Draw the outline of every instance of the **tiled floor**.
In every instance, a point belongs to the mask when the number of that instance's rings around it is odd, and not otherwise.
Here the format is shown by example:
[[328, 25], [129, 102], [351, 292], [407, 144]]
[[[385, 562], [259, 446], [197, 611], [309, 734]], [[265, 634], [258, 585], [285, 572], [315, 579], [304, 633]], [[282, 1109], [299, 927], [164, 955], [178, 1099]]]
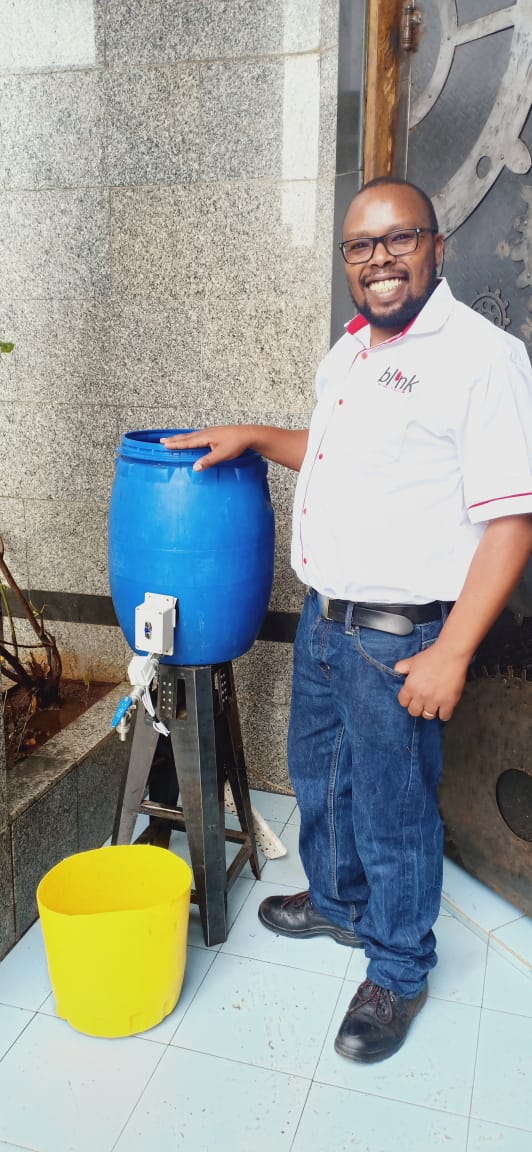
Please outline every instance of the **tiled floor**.
[[[334, 1054], [333, 1039], [348, 1002], [364, 973], [364, 956], [325, 940], [294, 942], [268, 933], [256, 920], [260, 899], [279, 890], [297, 891], [305, 884], [297, 853], [298, 816], [292, 798], [260, 793], [252, 801], [289, 848], [286, 857], [265, 862], [260, 883], [244, 870], [230, 892], [231, 931], [222, 947], [205, 949], [196, 908], [192, 908], [185, 984], [176, 1010], [157, 1027], [139, 1036], [116, 1040], [93, 1039], [77, 1032], [54, 1014], [40, 925], [36, 923], [0, 965], [0, 1152], [28, 1149], [38, 1152], [236, 1152], [428, 1152], [531, 1152], [532, 1140], [532, 982], [525, 969], [510, 963], [504, 949], [497, 951], [488, 932], [501, 925], [499, 898], [482, 889], [482, 925], [469, 925], [443, 909], [437, 925], [440, 961], [430, 980], [430, 997], [401, 1051], [387, 1063], [360, 1067]], [[522, 935], [525, 927], [518, 911], [504, 922]], [[459, 880], [451, 866], [445, 878], [453, 900]], [[176, 837], [175, 849], [186, 856], [182, 840]]]

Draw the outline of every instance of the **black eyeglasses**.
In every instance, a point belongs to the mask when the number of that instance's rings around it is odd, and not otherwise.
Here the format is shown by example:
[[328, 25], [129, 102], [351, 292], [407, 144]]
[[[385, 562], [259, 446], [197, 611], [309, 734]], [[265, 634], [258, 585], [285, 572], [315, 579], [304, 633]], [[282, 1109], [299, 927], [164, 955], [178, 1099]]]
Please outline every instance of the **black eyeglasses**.
[[349, 264], [357, 264], [369, 261], [373, 256], [377, 244], [382, 243], [388, 253], [393, 256], [409, 255], [417, 249], [420, 233], [426, 233], [437, 234], [437, 229], [425, 227], [416, 227], [395, 230], [379, 237], [360, 237], [342, 242], [338, 244], [344, 260]]

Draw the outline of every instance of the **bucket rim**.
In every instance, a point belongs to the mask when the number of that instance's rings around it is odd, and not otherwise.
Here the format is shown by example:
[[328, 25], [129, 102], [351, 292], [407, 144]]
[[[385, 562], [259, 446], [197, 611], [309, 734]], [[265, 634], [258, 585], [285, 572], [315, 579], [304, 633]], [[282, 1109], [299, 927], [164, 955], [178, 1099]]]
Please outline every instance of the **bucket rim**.
[[[51, 867], [42, 877], [37, 886], [36, 898], [41, 918], [43, 909], [46, 915], [87, 917], [108, 916], [111, 910], [104, 907], [82, 908], [74, 912], [58, 905], [58, 894], [55, 887], [70, 869], [83, 868], [88, 857], [107, 862], [112, 869], [112, 860], [117, 858], [117, 853], [123, 857], [125, 853], [139, 855], [141, 851], [149, 850], [152, 861], [156, 853], [162, 861], [164, 853], [164, 866], [173, 870], [175, 877], [175, 889], [172, 893], [172, 900], [180, 900], [191, 891], [193, 876], [190, 864], [184, 859], [168, 849], [149, 844], [129, 844], [127, 845], [107, 845], [92, 849], [71, 853]], [[130, 913], [144, 910], [144, 906], [126, 899], [123, 907], [113, 909], [112, 914]], [[162, 895], [159, 900], [154, 900], [150, 907], [152, 908], [168, 906], [169, 898]]]

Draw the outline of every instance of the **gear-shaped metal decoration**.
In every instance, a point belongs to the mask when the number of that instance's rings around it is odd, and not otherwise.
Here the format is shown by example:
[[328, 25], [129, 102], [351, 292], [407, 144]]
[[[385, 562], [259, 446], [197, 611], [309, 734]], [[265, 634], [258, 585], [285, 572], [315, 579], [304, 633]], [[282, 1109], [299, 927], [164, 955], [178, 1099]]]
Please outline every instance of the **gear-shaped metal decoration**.
[[433, 200], [442, 232], [448, 237], [467, 219], [489, 191], [504, 167], [517, 174], [526, 174], [532, 166], [530, 150], [520, 135], [528, 116], [532, 92], [532, 70], [530, 66], [532, 43], [531, 0], [517, 0], [473, 20], [458, 24], [458, 0], [438, 0], [437, 8], [441, 29], [441, 37], [438, 59], [428, 84], [413, 103], [410, 116], [410, 128], [422, 121], [443, 91], [451, 69], [455, 53], [462, 45], [512, 28], [513, 32], [508, 63], [491, 111], [464, 163]]
[[502, 299], [501, 290], [499, 289], [492, 290], [488, 287], [484, 292], [478, 294], [473, 301], [471, 305], [472, 309], [478, 312], [493, 323], [498, 327], [505, 329], [510, 325], [511, 320], [507, 313], [509, 302]]

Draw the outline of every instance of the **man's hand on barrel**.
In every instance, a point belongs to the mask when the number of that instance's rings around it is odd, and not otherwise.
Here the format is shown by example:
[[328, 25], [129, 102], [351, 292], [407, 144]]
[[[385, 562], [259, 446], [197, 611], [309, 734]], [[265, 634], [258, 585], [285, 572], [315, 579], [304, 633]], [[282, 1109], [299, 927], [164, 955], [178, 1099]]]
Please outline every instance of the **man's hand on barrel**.
[[203, 430], [186, 433], [179, 433], [171, 436], [161, 437], [161, 443], [169, 450], [206, 447], [211, 450], [196, 461], [193, 466], [193, 470], [198, 472], [213, 466], [224, 460], [236, 458], [253, 445], [255, 427], [251, 425], [212, 426]]

